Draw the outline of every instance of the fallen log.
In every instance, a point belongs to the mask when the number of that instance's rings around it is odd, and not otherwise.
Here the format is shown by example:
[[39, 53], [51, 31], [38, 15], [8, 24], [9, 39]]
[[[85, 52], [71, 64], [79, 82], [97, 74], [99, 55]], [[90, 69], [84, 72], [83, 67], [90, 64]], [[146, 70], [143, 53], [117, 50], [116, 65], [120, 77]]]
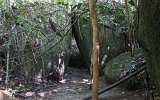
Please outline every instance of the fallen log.
[[[142, 62], [144, 63], [141, 63], [135, 66], [139, 66], [136, 68], [140, 68], [137, 70], [125, 77], [113, 84], [109, 86], [104, 89], [100, 90], [98, 93], [98, 95], [102, 94], [106, 92], [119, 85], [126, 81], [132, 77], [136, 75], [142, 71], [146, 68], [145, 63], [146, 65], [146, 62]], [[81, 99], [82, 100], [88, 100], [92, 98], [92, 94], [89, 95]]]

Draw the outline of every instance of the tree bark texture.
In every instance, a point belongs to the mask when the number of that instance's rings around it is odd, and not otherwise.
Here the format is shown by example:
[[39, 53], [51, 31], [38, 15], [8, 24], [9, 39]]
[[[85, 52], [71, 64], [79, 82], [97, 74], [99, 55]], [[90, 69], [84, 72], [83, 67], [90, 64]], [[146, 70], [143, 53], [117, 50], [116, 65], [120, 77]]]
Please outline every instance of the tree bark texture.
[[96, 15], [95, 4], [94, 0], [89, 0], [89, 10], [92, 23], [93, 31], [93, 52], [92, 56], [93, 70], [93, 82], [92, 93], [93, 97], [92, 95], [92, 100], [98, 100], [98, 87], [99, 83], [98, 85], [99, 79], [99, 31], [97, 19]]
[[147, 57], [147, 69], [151, 77], [151, 81], [155, 84], [157, 90], [160, 90], [160, 0], [139, 0], [139, 20], [138, 37], [140, 46], [146, 51]]
[[126, 16], [128, 24], [128, 32], [127, 32], [129, 40], [129, 45], [130, 43], [128, 50], [130, 51], [131, 55], [132, 56], [133, 56], [132, 51], [132, 39], [131, 35], [132, 37], [131, 30], [131, 21], [129, 9], [127, 3], [128, 5], [128, 0], [125, 0], [125, 6], [126, 12]]

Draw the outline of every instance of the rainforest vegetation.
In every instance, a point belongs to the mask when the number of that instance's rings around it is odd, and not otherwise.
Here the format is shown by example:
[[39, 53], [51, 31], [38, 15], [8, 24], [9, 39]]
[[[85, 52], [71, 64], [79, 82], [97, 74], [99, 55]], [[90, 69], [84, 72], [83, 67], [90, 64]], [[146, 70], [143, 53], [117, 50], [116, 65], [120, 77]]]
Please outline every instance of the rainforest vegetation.
[[159, 39], [160, 33], [160, 0], [0, 0], [0, 100], [79, 100], [129, 100], [160, 100], [160, 41]]

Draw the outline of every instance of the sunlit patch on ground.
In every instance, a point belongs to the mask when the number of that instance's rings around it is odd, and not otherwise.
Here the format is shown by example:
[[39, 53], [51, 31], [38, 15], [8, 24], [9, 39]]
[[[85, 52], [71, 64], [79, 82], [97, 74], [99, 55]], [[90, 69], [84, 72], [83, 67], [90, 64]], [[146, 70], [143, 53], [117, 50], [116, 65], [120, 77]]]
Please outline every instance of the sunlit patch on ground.
[[64, 80], [58, 81], [61, 83], [66, 83], [66, 79], [62, 79]]
[[91, 83], [90, 79], [84, 79], [80, 80], [75, 80], [71, 81], [73, 83], [78, 84], [76, 83], [87, 84], [91, 84]]

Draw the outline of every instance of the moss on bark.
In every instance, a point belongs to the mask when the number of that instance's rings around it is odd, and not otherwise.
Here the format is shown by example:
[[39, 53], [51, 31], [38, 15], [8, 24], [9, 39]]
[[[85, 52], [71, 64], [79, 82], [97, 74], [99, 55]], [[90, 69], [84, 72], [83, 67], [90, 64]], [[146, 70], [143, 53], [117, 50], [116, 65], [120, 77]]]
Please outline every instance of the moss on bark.
[[160, 0], [140, 0], [139, 3], [139, 25], [138, 34], [139, 42], [142, 47], [146, 52], [147, 56], [147, 60], [148, 66], [147, 68], [150, 75], [151, 75], [151, 79], [154, 83], [156, 86], [157, 90], [160, 90], [160, 57], [159, 58], [160, 50], [160, 17]]

